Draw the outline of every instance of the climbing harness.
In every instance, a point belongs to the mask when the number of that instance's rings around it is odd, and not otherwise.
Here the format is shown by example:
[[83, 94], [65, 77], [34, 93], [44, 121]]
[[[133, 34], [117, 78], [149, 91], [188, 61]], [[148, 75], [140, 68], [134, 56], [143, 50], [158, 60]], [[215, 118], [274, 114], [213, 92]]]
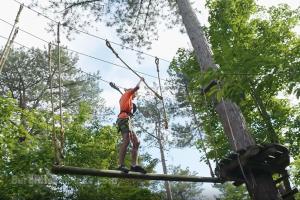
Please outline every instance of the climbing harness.
[[[109, 82], [109, 85], [116, 90], [122, 95], [123, 95], [123, 94], [119, 88], [121, 87], [119, 86], [118, 86], [114, 83], [113, 82]], [[132, 103], [133, 107], [132, 109], [132, 113], [128, 113], [128, 114], [133, 116], [136, 111], [137, 111], [137, 107], [135, 103]]]

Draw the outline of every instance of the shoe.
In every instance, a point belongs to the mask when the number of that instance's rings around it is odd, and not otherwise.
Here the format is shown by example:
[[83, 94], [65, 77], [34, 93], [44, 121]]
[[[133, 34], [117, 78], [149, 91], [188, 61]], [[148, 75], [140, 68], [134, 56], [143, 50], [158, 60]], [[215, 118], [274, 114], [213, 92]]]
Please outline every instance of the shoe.
[[143, 173], [144, 174], [148, 173], [147, 172], [145, 169], [140, 166], [136, 165], [137, 166], [132, 167], [134, 166], [131, 166], [130, 171]]
[[121, 165], [116, 169], [124, 173], [128, 173], [129, 171], [130, 170], [123, 165]]

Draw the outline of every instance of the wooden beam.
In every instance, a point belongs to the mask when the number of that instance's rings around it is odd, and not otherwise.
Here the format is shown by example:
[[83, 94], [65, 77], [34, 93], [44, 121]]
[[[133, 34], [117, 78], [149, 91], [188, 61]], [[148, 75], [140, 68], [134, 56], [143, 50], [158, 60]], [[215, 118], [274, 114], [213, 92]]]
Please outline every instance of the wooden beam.
[[175, 175], [156, 174], [150, 173], [145, 174], [134, 172], [129, 172], [128, 174], [115, 170], [102, 170], [90, 168], [83, 168], [68, 166], [62, 166], [54, 165], [52, 168], [52, 173], [57, 174], [83, 175], [92, 176], [106, 177], [117, 178], [136, 179], [149, 180], [175, 181], [194, 182], [198, 182], [219, 183], [223, 183], [224, 181], [218, 178], [208, 177], [191, 176]]

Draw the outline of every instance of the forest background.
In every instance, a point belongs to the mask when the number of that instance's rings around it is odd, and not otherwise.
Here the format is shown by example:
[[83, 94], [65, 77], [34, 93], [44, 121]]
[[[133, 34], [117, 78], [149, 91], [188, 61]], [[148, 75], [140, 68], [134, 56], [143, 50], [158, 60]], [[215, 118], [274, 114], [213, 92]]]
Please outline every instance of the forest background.
[[[271, 119], [273, 129], [282, 143], [290, 149], [293, 162], [291, 169], [293, 184], [299, 187], [299, 107], [297, 99], [299, 95], [299, 15], [296, 2], [288, 2], [291, 8], [272, 2], [276, 6], [265, 10], [254, 5], [253, 1], [235, 1], [224, 5], [218, 1], [209, 1], [206, 9], [203, 2], [192, 5], [202, 12], [197, 15], [204, 26], [217, 62], [223, 71], [201, 75], [192, 53], [188, 38], [180, 32], [184, 31], [180, 24], [172, 29], [168, 29], [172, 24], [160, 24], [152, 34], [142, 39], [122, 36], [128, 28], [115, 32], [115, 26], [107, 27], [100, 23], [85, 24], [85, 30], [97, 36], [122, 44], [136, 48], [160, 58], [160, 66], [167, 111], [170, 127], [168, 131], [163, 131], [167, 161], [170, 173], [192, 174], [196, 172], [202, 176], [209, 176], [209, 168], [204, 164], [203, 146], [208, 150], [208, 156], [214, 167], [214, 162], [228, 153], [229, 149], [217, 117], [207, 101], [197, 91], [213, 77], [218, 76], [226, 83], [221, 91], [213, 91], [220, 96], [233, 99], [239, 104], [256, 140], [262, 143], [270, 141], [270, 130], [261, 114], [254, 94], [258, 95]], [[1, 178], [0, 183], [2, 199], [94, 199], [100, 196], [104, 199], [142, 199], [149, 195], [148, 199], [157, 199], [166, 198], [163, 183], [90, 178], [84, 177], [52, 176], [49, 170], [53, 159], [51, 139], [51, 123], [49, 83], [49, 71], [47, 63], [47, 42], [55, 42], [56, 36], [44, 30], [52, 22], [25, 7], [21, 14], [19, 34], [1, 75], [1, 118], [0, 122], [1, 166]], [[124, 67], [106, 47], [104, 40], [81, 33], [68, 32], [68, 26], [76, 26], [76, 18], [70, 18], [70, 23], [61, 32], [61, 44], [68, 49], [62, 50], [64, 127], [66, 131], [66, 163], [78, 166], [111, 169], [117, 165], [117, 149], [120, 138], [113, 124], [117, 113], [119, 93], [109, 87], [106, 81], [111, 81], [122, 87], [132, 87], [139, 79]], [[138, 101], [139, 112], [136, 117], [136, 131], [143, 137], [141, 161], [151, 171], [162, 172], [156, 141], [146, 133], [154, 134], [161, 115], [162, 104], [148, 90], [142, 89], [139, 95]], [[235, 188], [230, 185], [221, 185], [171, 183], [174, 199], [224, 198], [231, 198], [230, 195], [237, 195], [240, 199], [246, 191], [243, 187]], [[154, 57], [143, 54], [115, 45], [117, 52], [147, 80], [155, 90], [159, 91]], [[1, 7], [1, 43], [3, 47], [11, 28], [7, 22], [12, 24], [19, 6], [16, 1], [5, 0]], [[60, 13], [50, 8], [42, 13], [58, 21]], [[54, 88], [55, 108], [58, 112], [58, 100], [57, 73], [54, 77]], [[53, 55], [54, 71], [57, 61], [57, 52], [54, 48]], [[105, 3], [101, 4], [104, 14], [107, 7]], [[259, 5], [271, 6], [267, 3], [258, 1]], [[146, 48], [151, 44], [145, 38], [153, 42], [150, 49]], [[188, 85], [182, 75], [189, 78]], [[245, 12], [244, 6], [252, 8]], [[196, 119], [190, 117], [195, 111]], [[40, 7], [31, 7], [41, 12]], [[54, 120], [60, 120], [58, 114]], [[162, 131], [164, 123], [160, 123]], [[204, 139], [200, 139], [200, 131]], [[251, 80], [254, 85], [248, 85]], [[200, 130], [197, 122], [201, 123]], [[39, 184], [43, 181], [48, 184]], [[158, 36], [158, 41], [153, 40]]]

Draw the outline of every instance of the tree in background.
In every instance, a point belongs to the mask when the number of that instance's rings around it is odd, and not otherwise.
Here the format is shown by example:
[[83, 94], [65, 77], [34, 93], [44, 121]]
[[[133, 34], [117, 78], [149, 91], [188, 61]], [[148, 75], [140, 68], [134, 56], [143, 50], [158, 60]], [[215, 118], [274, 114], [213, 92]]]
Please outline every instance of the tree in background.
[[[205, 198], [202, 194], [203, 190], [202, 185], [202, 183], [194, 183], [180, 182], [176, 182], [172, 184], [173, 199], [176, 200], [199, 200], [203, 199], [204, 200]], [[194, 176], [198, 173], [192, 172], [187, 168], [185, 169], [181, 169], [181, 166], [173, 166], [170, 171], [171, 171], [172, 174], [188, 176]]]
[[[150, 183], [146, 182], [122, 180], [102, 179], [91, 177], [59, 176], [52, 175], [49, 170], [53, 162], [53, 147], [51, 141], [52, 127], [49, 121], [50, 116], [49, 101], [49, 90], [48, 86], [49, 78], [43, 67], [47, 67], [45, 60], [47, 60], [46, 53], [37, 49], [26, 52], [22, 50], [14, 50], [7, 63], [1, 82], [1, 86], [5, 92], [0, 95], [0, 137], [1, 155], [0, 164], [1, 169], [0, 176], [0, 197], [4, 199], [54, 199], [98, 199], [102, 197], [106, 199], [140, 199], [144, 197], [155, 200], [160, 198], [160, 194], [150, 191]], [[64, 68], [64, 73], [70, 72], [64, 76], [65, 90], [63, 97], [63, 102], [71, 102], [65, 107], [64, 114], [65, 142], [66, 157], [64, 163], [77, 166], [109, 169], [115, 167], [117, 159], [116, 147], [120, 138], [115, 127], [104, 125], [97, 114], [95, 119], [95, 113], [101, 113], [105, 120], [106, 108], [98, 93], [93, 92], [100, 92], [94, 79], [84, 80], [71, 66]], [[146, 157], [142, 160], [149, 163], [152, 161], [151, 157]], [[153, 168], [154, 166], [152, 162], [148, 167]], [[85, 191], [97, 191], [89, 194]], [[19, 140], [26, 136], [26, 140]], [[53, 116], [57, 120], [58, 116]]]
[[[0, 197], [4, 199], [30, 199], [48, 197], [44, 199], [56, 199], [59, 193], [51, 189], [44, 180], [51, 178], [48, 167], [51, 165], [51, 155], [52, 151], [51, 146], [51, 142], [49, 132], [49, 127], [46, 121], [45, 113], [34, 110], [25, 110], [19, 107], [15, 99], [0, 97], [0, 113], [1, 111], [0, 120], [0, 159], [0, 164], [1, 168], [0, 175], [0, 187], [1, 193]], [[28, 130], [30, 130], [35, 128], [35, 132], [39, 132], [39, 135], [31, 135]], [[21, 119], [26, 121], [26, 126], [25, 128], [21, 122], [20, 124]], [[28, 138], [24, 141], [20, 141], [20, 136]], [[35, 177], [43, 178], [37, 181]]]
[[[17, 99], [21, 108], [36, 109], [50, 109], [50, 79], [53, 80], [53, 95], [55, 107], [55, 111], [59, 109], [58, 102], [59, 98], [58, 93], [58, 64], [57, 49], [53, 49], [51, 52], [52, 56], [52, 73], [50, 74], [48, 63], [48, 52], [43, 50], [33, 48], [28, 50], [21, 49], [13, 49], [9, 56], [0, 79], [1, 95], [4, 96], [10, 96], [15, 99]], [[104, 107], [104, 100], [99, 96], [102, 91], [99, 87], [98, 78], [98, 74], [92, 75], [84, 74], [81, 70], [76, 69], [77, 57], [69, 53], [62, 48], [61, 52], [62, 92], [62, 107], [70, 113], [77, 111], [79, 102], [84, 101], [93, 106], [94, 111], [101, 110], [103, 114], [101, 116], [108, 114], [108, 109]]]
[[[289, 148], [293, 157], [298, 157], [299, 153], [298, 135], [299, 131], [298, 121], [299, 115], [299, 107], [291, 105], [287, 99], [278, 98], [278, 94], [283, 92], [289, 94], [293, 93], [297, 96], [297, 81], [294, 74], [299, 74], [299, 38], [293, 30], [299, 20], [299, 12], [291, 10], [285, 5], [278, 7], [273, 7], [268, 10], [254, 6], [252, 1], [232, 1], [226, 3], [221, 1], [210, 1], [209, 5], [211, 14], [210, 20], [211, 24], [207, 32], [214, 51], [216, 62], [223, 66], [216, 71], [212, 71], [203, 75], [193, 72], [191, 68], [197, 67], [194, 61], [195, 59], [193, 53], [183, 50], [179, 50], [177, 56], [172, 63], [171, 68], [175, 77], [175, 81], [179, 82], [177, 78], [183, 82], [182, 75], [188, 76], [191, 81], [191, 89], [194, 101], [198, 105], [198, 109], [208, 109], [205, 102], [205, 96], [199, 96], [199, 90], [213, 79], [221, 80], [222, 88], [215, 87], [206, 95], [209, 96], [216, 94], [217, 99], [223, 96], [229, 97], [239, 104], [254, 135], [257, 141], [261, 143], [269, 142], [277, 138]], [[205, 128], [208, 124], [211, 126], [204, 129], [206, 134], [210, 134], [209, 128], [218, 127], [215, 121], [214, 115], [209, 115], [201, 119]], [[223, 147], [221, 142], [218, 146], [211, 141], [207, 140], [207, 144], [217, 152]], [[200, 110], [199, 115], [204, 115], [207, 111]], [[218, 131], [214, 130], [215, 136], [218, 136]], [[269, 16], [269, 18], [260, 18], [260, 16]], [[180, 101], [184, 104], [188, 98]], [[184, 91], [182, 86], [178, 91]], [[245, 9], [248, 5], [250, 9]]]
[[[269, 27], [268, 21], [264, 20], [258, 20], [253, 14], [257, 7], [255, 6], [254, 1], [231, 1], [226, 5], [219, 1], [210, 1], [208, 6], [221, 5], [215, 13], [211, 12], [212, 20], [214, 17], [217, 25], [220, 21], [222, 25], [214, 30], [217, 32], [220, 31], [220, 33], [215, 35], [216, 38], [220, 36], [224, 33], [225, 36], [233, 36], [232, 31], [243, 34], [246, 33], [243, 37], [239, 38], [241, 42], [238, 42], [232, 38], [226, 38], [224, 41], [230, 45], [222, 45], [222, 43], [219, 44], [215, 43], [213, 37], [213, 33], [210, 33], [211, 39], [210, 37], [211, 43], [217, 44], [216, 46], [213, 44], [213, 50], [217, 51], [221, 49], [223, 58], [224, 62], [221, 63], [222, 59], [220, 61], [216, 51], [215, 59], [221, 66], [225, 65], [225, 70], [227, 67], [240, 66], [246, 66], [245, 69], [252, 67], [245, 61], [260, 61], [253, 59], [248, 59], [252, 55], [256, 55], [255, 59], [256, 58], [262, 59], [260, 53], [272, 53], [270, 54], [266, 54], [265, 58], [269, 59], [269, 61], [274, 61], [274, 55], [282, 55], [281, 58], [286, 58], [291, 59], [289, 63], [288, 60], [285, 60], [284, 64], [289, 64], [289, 68], [297, 65], [298, 61], [297, 59], [293, 59], [299, 50], [297, 46], [299, 42], [296, 40], [294, 44], [296, 44], [295, 48], [288, 49], [289, 51], [279, 51], [285, 49], [276, 49], [277, 45], [280, 48], [285, 47], [286, 41], [280, 39], [284, 38], [288, 40], [291, 39], [280, 35], [274, 38], [273, 31], [266, 31]], [[272, 100], [269, 102], [269, 108], [266, 107], [266, 102], [261, 102], [261, 99], [257, 98], [259, 96], [256, 90], [262, 89], [266, 89], [266, 87], [263, 88], [257, 87], [262, 83], [266, 86], [274, 85], [276, 89], [280, 87], [275, 83], [281, 83], [288, 79], [281, 80], [280, 77], [276, 77], [281, 81], [276, 82], [261, 82], [260, 78], [257, 82], [252, 83], [247, 79], [243, 79], [243, 82], [239, 82], [239, 78], [226, 78], [234, 81], [224, 82], [225, 78], [224, 76], [218, 74], [212, 73], [212, 76], [207, 76], [205, 80], [211, 80], [211, 78], [216, 78], [221, 80], [223, 84], [222, 92], [218, 92], [219, 98], [224, 96], [234, 98], [239, 100], [244, 95], [241, 91], [251, 91], [251, 98], [255, 99], [255, 103], [251, 104], [255, 106], [251, 107], [251, 105], [244, 106], [250, 109], [249, 114], [254, 108], [260, 115], [259, 120], [263, 122], [261, 124], [257, 124], [253, 123], [254, 127], [251, 127], [251, 129], [256, 130], [260, 130], [261, 127], [263, 127], [267, 134], [262, 134], [261, 132], [257, 132], [257, 135], [254, 135], [261, 141], [267, 141], [271, 140], [272, 142], [276, 141], [281, 140], [280, 135], [274, 127], [274, 123], [270, 119], [270, 114], [266, 111], [270, 110], [271, 105], [275, 107], [280, 107], [281, 101], [273, 101], [273, 98], [265, 98]], [[121, 23], [125, 22], [125, 25], [135, 25], [134, 20], [130, 20], [131, 19], [135, 19], [134, 14], [137, 12], [133, 12], [129, 16], [127, 12], [122, 12], [122, 10], [117, 8], [123, 8], [123, 11], [128, 9], [134, 8], [138, 11], [144, 8], [142, 3], [139, 4], [141, 9], [133, 3], [133, 6], [129, 4], [132, 2], [117, 2], [121, 5], [115, 8], [118, 11], [116, 17], [112, 19], [122, 19], [114, 21], [118, 25]], [[98, 13], [96, 6], [92, 7], [92, 2], [88, 2], [78, 3], [64, 4], [66, 9], [64, 15], [67, 19], [66, 15], [72, 13], [73, 10], [71, 8], [78, 6], [80, 6], [86, 9], [90, 9], [96, 11], [96, 17]], [[262, 74], [263, 77], [273, 76], [276, 71], [268, 70], [272, 68], [267, 61], [257, 68], [258, 69], [265, 70], [266, 73]], [[237, 20], [232, 20], [233, 23], [231, 25], [229, 20], [225, 22], [230, 24], [223, 24], [222, 16], [217, 15], [222, 13], [229, 14], [228, 16], [233, 16]], [[290, 89], [297, 89], [298, 82], [295, 83], [295, 81], [299, 81], [299, 78], [294, 78], [299, 76], [293, 75], [297, 73], [297, 70], [288, 77], [292, 77], [292, 82], [290, 85]], [[249, 22], [253, 23], [249, 27], [257, 28], [257, 32], [247, 32], [248, 30], [242, 25]], [[290, 13], [286, 13], [283, 15], [276, 15], [279, 13], [275, 10], [272, 20], [277, 19], [284, 19], [281, 17], [291, 16]], [[281, 29], [282, 26], [275, 23], [273, 28], [279, 33], [286, 33], [284, 29]], [[240, 56], [240, 53], [245, 56], [244, 65], [236, 65], [240, 59], [244, 56]], [[236, 83], [251, 83], [247, 86], [239, 89], [236, 89], [240, 87], [231, 87], [240, 85]], [[131, 30], [126, 29], [126, 26], [124, 26], [123, 30], [121, 25], [121, 33], [127, 34]], [[283, 107], [280, 111], [275, 113], [279, 115], [288, 113]], [[244, 41], [248, 39], [252, 40], [257, 42], [252, 45]], [[144, 29], [139, 30], [142, 32], [148, 30], [154, 30], [146, 27], [148, 26], [144, 26]], [[247, 116], [247, 121], [250, 122], [250, 117], [254, 118], [258, 116], [257, 114], [253, 116]], [[275, 46], [269, 45], [275, 43], [268, 43], [271, 41], [280, 42]], [[263, 46], [268, 48], [262, 48], [260, 49], [255, 46], [260, 44], [260, 42]], [[283, 123], [288, 121], [286, 116], [281, 118]], [[255, 52], [251, 52], [251, 48], [253, 50], [259, 49], [260, 51], [256, 52], [260, 54], [254, 54]], [[232, 53], [236, 56], [231, 57], [225, 53]], [[282, 24], [287, 24], [291, 25], [289, 20]], [[151, 13], [151, 9], [146, 10], [150, 12], [140, 12], [143, 13]], [[148, 14], [146, 14], [144, 19], [146, 19], [145, 22], [147, 21]], [[154, 5], [154, 8], [160, 8], [161, 6]], [[149, 9], [153, 7], [150, 6], [154, 4], [149, 3]], [[227, 8], [231, 8], [227, 10], [229, 12], [221, 12], [227, 9]], [[140, 34], [134, 33], [142, 38], [146, 38], [139, 35]], [[258, 40], [253, 40], [256, 35]], [[159, 5], [160, 1], [154, 1]], [[229, 44], [233, 42], [238, 45]], [[263, 22], [256, 24], [256, 21]], [[294, 53], [294, 55], [287, 53], [288, 52]], [[139, 17], [138, 20], [143, 19], [142, 17]], [[266, 94], [263, 91], [261, 94], [262, 95]], [[98, 14], [98, 19], [102, 19], [101, 18]], [[296, 24], [293, 22], [298, 21], [292, 21], [292, 24]], [[158, 16], [154, 14], [151, 16]], [[55, 6], [60, 4], [54, 4]], [[232, 12], [236, 10], [238, 12]], [[211, 22], [213, 28], [213, 22]], [[265, 38], [267, 40], [261, 40]], [[233, 49], [235, 51], [229, 51]], [[236, 67], [234, 71], [236, 73]], [[284, 73], [286, 75], [290, 73]], [[292, 34], [287, 33], [291, 36]], [[203, 67], [208, 67], [206, 66], [200, 66]], [[128, 18], [129, 20], [124, 20]], [[271, 94], [273, 92], [271, 89]], [[238, 102], [240, 105], [242, 103]], [[281, 128], [280, 126], [276, 128]], [[279, 131], [284, 131], [283, 129]], [[278, 12], [281, 13], [281, 11]]]
[[231, 199], [240, 200], [250, 200], [250, 198], [244, 185], [238, 187], [231, 185], [233, 184], [227, 183], [223, 183], [225, 184], [219, 184], [215, 186], [215, 187], [219, 189], [221, 193], [222, 194], [215, 199], [220, 200], [233, 200]]
[[[150, 145], [158, 148], [160, 152], [160, 160], [162, 165], [163, 173], [168, 175], [167, 162], [165, 153], [168, 149], [169, 143], [168, 139], [167, 130], [165, 130], [166, 124], [165, 125], [167, 119], [164, 118], [163, 107], [162, 102], [158, 98], [151, 95], [148, 91], [142, 98], [139, 102], [138, 107], [139, 112], [137, 114], [134, 121], [136, 125], [138, 135], [139, 134], [143, 134], [144, 140], [150, 143]], [[165, 185], [166, 195], [168, 200], [172, 200], [171, 182], [165, 181]], [[165, 102], [169, 102], [167, 98], [164, 98]], [[154, 86], [155, 88], [159, 88], [155, 85]]]

